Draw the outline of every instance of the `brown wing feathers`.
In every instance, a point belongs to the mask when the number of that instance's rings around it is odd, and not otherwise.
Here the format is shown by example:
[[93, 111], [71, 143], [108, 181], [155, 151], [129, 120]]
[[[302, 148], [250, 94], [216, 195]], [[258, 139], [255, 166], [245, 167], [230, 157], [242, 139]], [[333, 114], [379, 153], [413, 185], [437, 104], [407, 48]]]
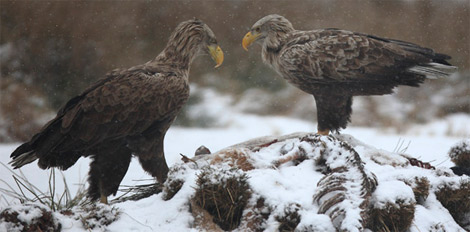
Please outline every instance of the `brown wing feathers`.
[[393, 43], [398, 45], [403, 49], [410, 52], [420, 54], [430, 59], [434, 62], [443, 64], [447, 65], [451, 65], [446, 61], [452, 58], [451, 57], [445, 54], [437, 53], [432, 49], [423, 47], [416, 44], [404, 41], [393, 39], [388, 39], [375, 36], [371, 35], [362, 34], [362, 35], [381, 41], [388, 43]]
[[[416, 66], [428, 66], [429, 63], [450, 57], [436, 53], [433, 50], [409, 43], [400, 41], [383, 39], [378, 37], [338, 30], [329, 29], [325, 30], [298, 32], [286, 38], [292, 42], [287, 42], [280, 57], [280, 62], [288, 65], [280, 66], [286, 75], [293, 74], [304, 79], [309, 79], [313, 82], [325, 83], [336, 82], [391, 82], [389, 84], [418, 86], [430, 73], [409, 72]], [[288, 67], [290, 63], [294, 68]], [[441, 62], [444, 66], [447, 62]], [[437, 73], [445, 76], [445, 73]]]

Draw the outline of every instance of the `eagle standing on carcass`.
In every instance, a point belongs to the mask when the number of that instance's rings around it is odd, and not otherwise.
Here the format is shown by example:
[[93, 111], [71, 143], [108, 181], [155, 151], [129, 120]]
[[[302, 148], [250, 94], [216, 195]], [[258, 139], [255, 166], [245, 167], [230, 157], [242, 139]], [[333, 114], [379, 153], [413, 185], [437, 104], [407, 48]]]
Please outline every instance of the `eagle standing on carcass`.
[[57, 167], [64, 170], [70, 167], [82, 156], [89, 156], [93, 159], [90, 165], [88, 194], [91, 199], [107, 203], [107, 196], [115, 194], [129, 166], [132, 154], [137, 156], [143, 168], [161, 183], [166, 180], [168, 169], [164, 155], [163, 141], [167, 131], [189, 96], [189, 83], [188, 78], [190, 66], [195, 57], [202, 53], [209, 53], [217, 64], [216, 68], [223, 63], [223, 53], [218, 45], [214, 34], [208, 26], [198, 19], [183, 22], [176, 27], [163, 51], [154, 59], [144, 64], [121, 70], [115, 70], [85, 90], [82, 94], [71, 99], [60, 109], [55, 118], [45, 125], [40, 132], [33, 136], [31, 140], [18, 147], [11, 155], [13, 168], [19, 168], [38, 159], [38, 166], [43, 169]]
[[328, 135], [330, 131], [338, 132], [341, 128], [345, 128], [350, 120], [352, 100], [352, 96], [379, 95], [390, 94], [397, 85], [404, 85], [417, 87], [427, 78], [447, 77], [457, 69], [447, 62], [452, 57], [442, 54], [436, 53], [431, 49], [422, 47], [412, 43], [343, 30], [335, 29], [324, 29], [308, 31], [295, 30], [290, 22], [284, 17], [277, 15], [268, 15], [256, 22], [242, 40], [242, 44], [246, 51], [253, 42], [260, 42], [262, 46], [262, 60], [293, 85], [302, 90], [314, 96], [316, 102], [319, 134]]

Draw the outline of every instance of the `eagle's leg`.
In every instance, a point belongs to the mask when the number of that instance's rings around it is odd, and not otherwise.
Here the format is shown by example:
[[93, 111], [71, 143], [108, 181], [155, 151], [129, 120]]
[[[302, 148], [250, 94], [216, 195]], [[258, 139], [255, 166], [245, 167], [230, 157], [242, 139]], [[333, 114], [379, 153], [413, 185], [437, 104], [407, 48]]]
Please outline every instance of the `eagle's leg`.
[[329, 131], [330, 132], [328, 129], [322, 130], [318, 129], [318, 130], [317, 134], [322, 135], [329, 135]]
[[331, 93], [334, 91], [328, 91], [323, 94], [318, 94], [314, 95], [315, 100], [317, 108], [318, 134], [323, 135], [328, 135], [330, 131], [334, 131], [338, 132], [342, 128], [346, 128], [347, 124], [350, 120], [350, 116], [352, 112], [352, 96], [344, 95], [336, 95]]
[[100, 199], [100, 203], [107, 204], [108, 204], [108, 201], [107, 196], [103, 195], [101, 195]]
[[88, 179], [89, 183], [88, 195], [92, 200], [96, 200], [100, 199], [100, 202], [107, 204], [107, 196], [116, 193], [123, 178], [128, 169], [131, 159], [132, 152], [127, 147], [113, 143], [106, 147], [101, 147], [96, 154], [92, 157], [93, 161], [90, 165], [90, 170]]
[[157, 179], [159, 183], [163, 184], [166, 180], [169, 169], [166, 162], [164, 154], [163, 143], [166, 132], [175, 118], [176, 117], [172, 116], [155, 122], [147, 129], [143, 133], [129, 137], [127, 139], [127, 147], [131, 149], [135, 155], [139, 158], [139, 161], [143, 169]]
[[164, 153], [163, 143], [166, 132], [174, 118], [169, 118], [162, 121], [157, 122], [148, 129], [141, 137], [137, 139], [133, 138], [127, 141], [130, 144], [135, 144], [132, 146], [139, 146], [142, 148], [134, 153], [139, 157], [139, 161], [143, 169], [157, 179], [159, 183], [163, 184], [166, 180], [169, 169], [166, 162], [165, 158]]
[[162, 149], [160, 152], [157, 152], [151, 155], [150, 157], [146, 156], [139, 156], [139, 160], [143, 169], [149, 173], [154, 177], [156, 178], [158, 182], [163, 184], [166, 180], [169, 169], [166, 162], [163, 151]]

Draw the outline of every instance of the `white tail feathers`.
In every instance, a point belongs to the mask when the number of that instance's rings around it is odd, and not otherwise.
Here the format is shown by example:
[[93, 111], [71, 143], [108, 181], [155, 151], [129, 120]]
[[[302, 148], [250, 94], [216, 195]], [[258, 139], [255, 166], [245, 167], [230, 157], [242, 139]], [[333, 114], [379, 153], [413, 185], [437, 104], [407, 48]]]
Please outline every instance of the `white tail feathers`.
[[15, 169], [18, 168], [19, 168], [36, 160], [37, 159], [38, 159], [36, 155], [32, 153], [34, 152], [32, 151], [30, 151], [22, 154], [10, 161], [9, 164], [11, 164]]
[[429, 64], [419, 66], [415, 66], [408, 69], [411, 72], [418, 74], [424, 75], [429, 79], [433, 79], [444, 78], [448, 77], [457, 71], [457, 67], [449, 65], [446, 65], [438, 63], [427, 63]]

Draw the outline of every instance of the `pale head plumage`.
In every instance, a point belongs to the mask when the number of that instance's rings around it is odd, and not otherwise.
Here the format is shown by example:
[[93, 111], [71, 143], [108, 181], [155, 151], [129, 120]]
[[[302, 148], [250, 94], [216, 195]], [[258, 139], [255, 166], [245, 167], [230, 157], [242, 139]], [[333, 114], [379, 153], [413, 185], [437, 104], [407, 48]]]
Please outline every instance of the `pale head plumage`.
[[247, 49], [247, 46], [255, 42], [261, 43], [263, 49], [262, 56], [263, 60], [269, 64], [273, 62], [268, 55], [270, 50], [278, 50], [281, 44], [282, 39], [289, 33], [295, 31], [291, 23], [287, 19], [282, 16], [276, 14], [272, 14], [262, 18], [255, 23], [252, 27], [249, 33], [245, 34], [244, 43], [244, 48]]
[[266, 33], [267, 34], [272, 32], [279, 33], [287, 33], [293, 31], [294, 31], [294, 29], [291, 23], [284, 17], [276, 14], [272, 14], [264, 17], [259, 20], [252, 26], [252, 30], [254, 30], [254, 31], [258, 30], [262, 33]]

